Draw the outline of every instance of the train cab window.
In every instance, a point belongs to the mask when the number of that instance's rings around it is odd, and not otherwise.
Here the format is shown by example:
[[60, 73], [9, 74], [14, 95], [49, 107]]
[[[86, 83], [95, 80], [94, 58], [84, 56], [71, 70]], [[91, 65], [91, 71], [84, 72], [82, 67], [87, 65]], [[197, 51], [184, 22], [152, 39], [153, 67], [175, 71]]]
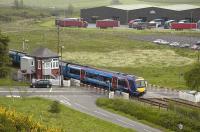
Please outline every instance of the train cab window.
[[69, 73], [77, 75], [80, 75], [80, 71], [81, 70], [77, 69], [70, 68]]
[[118, 82], [118, 86], [123, 87], [127, 87], [127, 85], [125, 79], [119, 79]]

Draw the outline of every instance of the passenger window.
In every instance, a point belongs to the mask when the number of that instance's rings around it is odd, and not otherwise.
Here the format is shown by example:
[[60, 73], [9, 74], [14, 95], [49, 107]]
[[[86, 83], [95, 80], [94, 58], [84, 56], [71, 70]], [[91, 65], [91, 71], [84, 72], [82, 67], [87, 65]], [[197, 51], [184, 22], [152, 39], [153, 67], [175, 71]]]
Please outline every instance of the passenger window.
[[123, 87], [127, 87], [125, 79], [119, 79], [118, 82], [118, 86]]

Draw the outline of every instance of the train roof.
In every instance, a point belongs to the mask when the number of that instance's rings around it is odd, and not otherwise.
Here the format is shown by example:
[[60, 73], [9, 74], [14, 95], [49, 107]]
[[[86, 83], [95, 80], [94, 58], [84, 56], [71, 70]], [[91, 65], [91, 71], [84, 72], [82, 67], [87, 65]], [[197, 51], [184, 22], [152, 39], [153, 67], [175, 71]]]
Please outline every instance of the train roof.
[[22, 51], [10, 49], [9, 52], [10, 54], [11, 52], [16, 53], [27, 54], [27, 53]]
[[93, 72], [97, 73], [101, 75], [103, 71], [103, 75], [104, 74], [111, 76], [116, 76], [121, 78], [125, 78], [124, 77], [131, 79], [129, 78], [137, 79], [138, 77], [134, 75], [127, 74], [119, 72], [113, 71], [104, 70], [92, 67], [81, 65], [73, 63], [68, 63], [70, 66], [75, 67], [79, 69], [83, 68]]

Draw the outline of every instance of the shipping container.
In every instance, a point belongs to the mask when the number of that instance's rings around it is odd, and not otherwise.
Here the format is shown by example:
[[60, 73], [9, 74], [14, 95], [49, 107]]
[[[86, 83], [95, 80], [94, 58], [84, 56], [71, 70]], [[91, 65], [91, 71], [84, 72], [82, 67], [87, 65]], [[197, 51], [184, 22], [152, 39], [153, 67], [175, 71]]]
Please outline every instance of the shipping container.
[[57, 19], [55, 20], [55, 24], [60, 26], [63, 27], [87, 27], [88, 25], [88, 23], [82, 19], [80, 18], [65, 18], [63, 19]]
[[96, 27], [103, 28], [107, 28], [111, 27], [111, 28], [115, 27], [119, 27], [120, 26], [120, 22], [116, 20], [106, 19], [102, 20], [97, 20], [96, 23]]
[[184, 29], [196, 29], [197, 27], [197, 23], [171, 23], [171, 29], [181, 30]]

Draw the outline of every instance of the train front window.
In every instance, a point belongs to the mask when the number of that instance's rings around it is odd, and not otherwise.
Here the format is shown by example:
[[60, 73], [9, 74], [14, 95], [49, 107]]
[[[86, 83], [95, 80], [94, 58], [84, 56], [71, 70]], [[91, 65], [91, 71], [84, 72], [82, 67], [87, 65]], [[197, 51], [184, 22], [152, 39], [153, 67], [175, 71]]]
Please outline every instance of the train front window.
[[137, 80], [136, 83], [137, 88], [147, 87], [146, 86], [146, 82], [143, 80]]

